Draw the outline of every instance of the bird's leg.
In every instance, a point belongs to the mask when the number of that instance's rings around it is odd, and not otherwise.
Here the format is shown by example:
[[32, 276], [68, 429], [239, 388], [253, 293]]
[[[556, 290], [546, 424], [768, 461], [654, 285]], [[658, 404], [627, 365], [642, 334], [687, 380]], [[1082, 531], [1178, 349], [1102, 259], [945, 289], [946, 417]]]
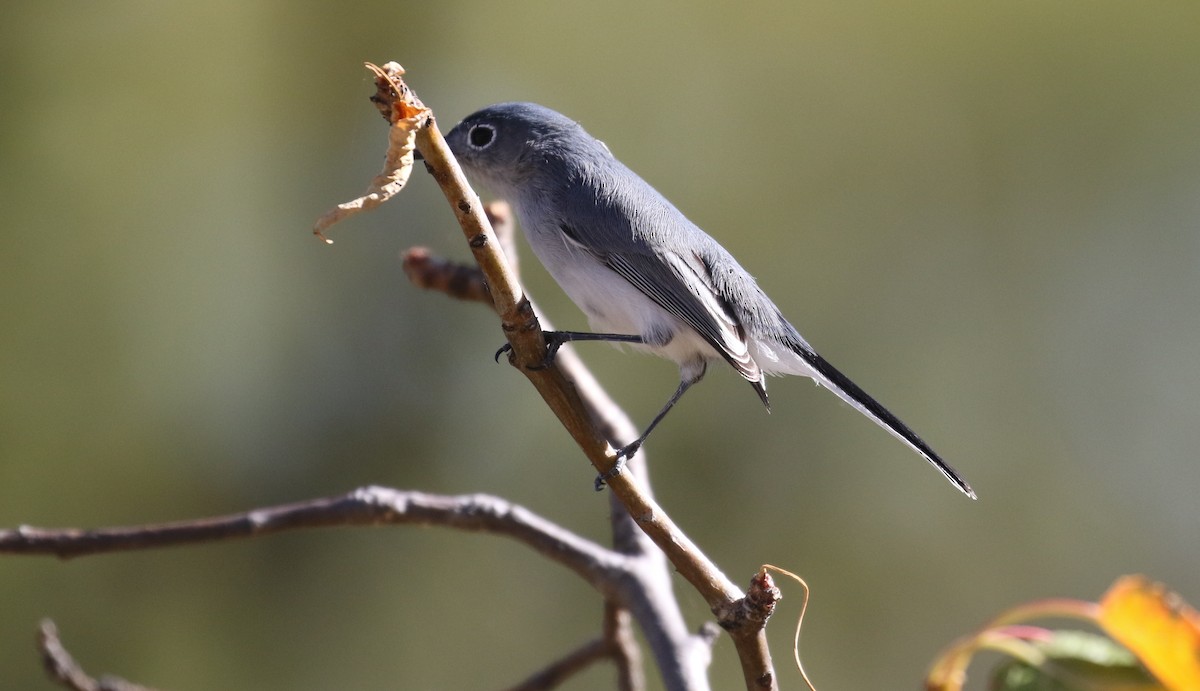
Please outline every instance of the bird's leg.
[[640, 436], [632, 442], [617, 450], [615, 463], [609, 470], [598, 475], [595, 481], [595, 491], [601, 491], [608, 480], [620, 474], [624, 467], [626, 460], [632, 457], [640, 448], [650, 434], [690, 387], [697, 382], [704, 376], [705, 368], [702, 362], [698, 373], [682, 378], [678, 388]]
[[[541, 363], [531, 366], [530, 369], [537, 370], [544, 369], [552, 363], [558, 350], [564, 343], [576, 341], [602, 341], [641, 344], [645, 342], [641, 335], [615, 334], [566, 331], [543, 331], [543, 335], [547, 343], [547, 354]], [[511, 352], [511, 345], [507, 343], [497, 350], [494, 357], [497, 362], [502, 354]]]

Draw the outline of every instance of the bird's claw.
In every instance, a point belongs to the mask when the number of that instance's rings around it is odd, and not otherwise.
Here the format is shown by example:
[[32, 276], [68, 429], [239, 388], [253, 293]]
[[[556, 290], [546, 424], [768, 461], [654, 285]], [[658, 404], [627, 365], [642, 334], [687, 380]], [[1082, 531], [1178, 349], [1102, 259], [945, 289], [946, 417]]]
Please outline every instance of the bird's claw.
[[616, 458], [614, 464], [608, 471], [598, 474], [595, 480], [595, 491], [602, 491], [607, 484], [608, 481], [622, 473], [625, 467], [627, 460], [632, 458], [641, 446], [641, 441], [636, 441], [616, 451]]
[[[548, 368], [553, 362], [556, 356], [557, 351], [566, 340], [561, 332], [553, 331], [543, 331], [543, 335], [547, 343], [547, 351], [546, 355], [541, 362], [533, 365], [530, 365], [526, 368], [533, 371], [539, 371]], [[511, 354], [513, 350], [510, 343], [506, 343], [495, 352], [494, 360], [498, 363], [501, 355], [507, 353]]]
[[596, 492], [603, 491], [607, 484], [607, 482], [621, 473], [626, 462], [622, 458], [618, 458], [617, 462], [608, 471], [598, 474], [594, 482], [594, 488]]

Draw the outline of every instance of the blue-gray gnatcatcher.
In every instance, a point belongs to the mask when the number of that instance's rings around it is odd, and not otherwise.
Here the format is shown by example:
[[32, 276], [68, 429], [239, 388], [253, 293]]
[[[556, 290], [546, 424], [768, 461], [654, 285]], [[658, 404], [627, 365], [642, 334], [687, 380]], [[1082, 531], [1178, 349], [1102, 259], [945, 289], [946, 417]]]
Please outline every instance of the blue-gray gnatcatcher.
[[816, 353], [736, 260], [652, 187], [613, 156], [607, 147], [575, 122], [551, 109], [528, 103], [505, 103], [484, 108], [461, 121], [445, 138], [465, 173], [511, 203], [535, 254], [570, 298], [585, 312], [595, 333], [547, 332], [551, 355], [563, 342], [585, 340], [627, 342], [678, 363], [682, 382], [641, 436], [618, 451], [618, 463], [632, 456], [687, 389], [702, 378], [710, 361], [726, 361], [750, 383], [768, 408], [764, 374], [786, 374], [810, 377], [915, 450], [972, 499], [976, 496], [967, 482], [906, 425]]

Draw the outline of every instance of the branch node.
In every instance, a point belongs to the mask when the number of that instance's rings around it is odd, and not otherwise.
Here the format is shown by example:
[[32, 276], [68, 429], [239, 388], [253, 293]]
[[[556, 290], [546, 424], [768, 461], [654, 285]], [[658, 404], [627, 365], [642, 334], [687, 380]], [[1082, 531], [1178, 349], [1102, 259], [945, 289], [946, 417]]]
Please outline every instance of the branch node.
[[726, 630], [747, 633], [763, 629], [782, 596], [780, 589], [775, 586], [770, 574], [761, 569], [752, 577], [750, 586], [745, 596], [724, 606], [714, 609], [718, 624]]

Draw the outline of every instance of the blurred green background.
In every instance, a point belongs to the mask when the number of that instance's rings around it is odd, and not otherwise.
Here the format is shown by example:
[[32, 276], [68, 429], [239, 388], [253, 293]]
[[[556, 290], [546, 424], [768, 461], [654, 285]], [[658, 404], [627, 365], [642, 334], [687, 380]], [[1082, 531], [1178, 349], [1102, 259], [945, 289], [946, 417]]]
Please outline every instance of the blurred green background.
[[[676, 520], [740, 584], [765, 560], [801, 572], [815, 590], [801, 650], [821, 689], [915, 689], [937, 649], [1008, 605], [1045, 595], [1095, 599], [1118, 574], [1143, 571], [1199, 602], [1200, 432], [1200, 4], [1080, 2], [536, 3], [6, 3], [0, 11], [0, 525], [95, 526], [183, 519], [332, 494], [370, 483], [448, 493], [487, 492], [509, 498], [595, 539], [606, 540], [608, 499], [591, 491], [592, 472], [521, 375], [490, 360], [503, 337], [489, 312], [408, 286], [397, 253], [415, 243], [461, 259], [468, 253], [434, 183], [419, 169], [401, 199], [336, 229], [329, 248], [308, 233], [320, 212], [359, 193], [381, 165], [385, 136], [362, 62], [397, 60], [445, 127], [486, 103], [533, 99], [573, 116], [739, 257], [815, 347], [919, 431], [972, 481], [981, 498], [971, 503], [893, 438], [804, 380], [772, 380], [773, 415], [733, 373], [719, 368], [683, 402], [649, 445], [657, 494]], [[512, 683], [597, 632], [601, 601], [572, 575], [508, 541], [435, 529], [320, 530], [228, 544], [76, 559], [0, 558], [0, 689], [49, 689], [31, 643], [39, 617], [52, 616], [84, 666], [173, 689], [496, 688]], [[611, 393], [644, 425], [677, 383], [673, 364], [595, 345], [581, 350]], [[582, 328], [586, 323], [526, 252], [526, 282], [558, 326]], [[771, 630], [785, 687], [800, 685], [787, 660], [799, 591], [790, 586]], [[731, 645], [719, 642], [711, 674], [715, 689], [741, 684]], [[611, 670], [601, 666], [567, 688], [611, 687]], [[686, 586], [679, 595], [694, 626], [709, 614]]]

